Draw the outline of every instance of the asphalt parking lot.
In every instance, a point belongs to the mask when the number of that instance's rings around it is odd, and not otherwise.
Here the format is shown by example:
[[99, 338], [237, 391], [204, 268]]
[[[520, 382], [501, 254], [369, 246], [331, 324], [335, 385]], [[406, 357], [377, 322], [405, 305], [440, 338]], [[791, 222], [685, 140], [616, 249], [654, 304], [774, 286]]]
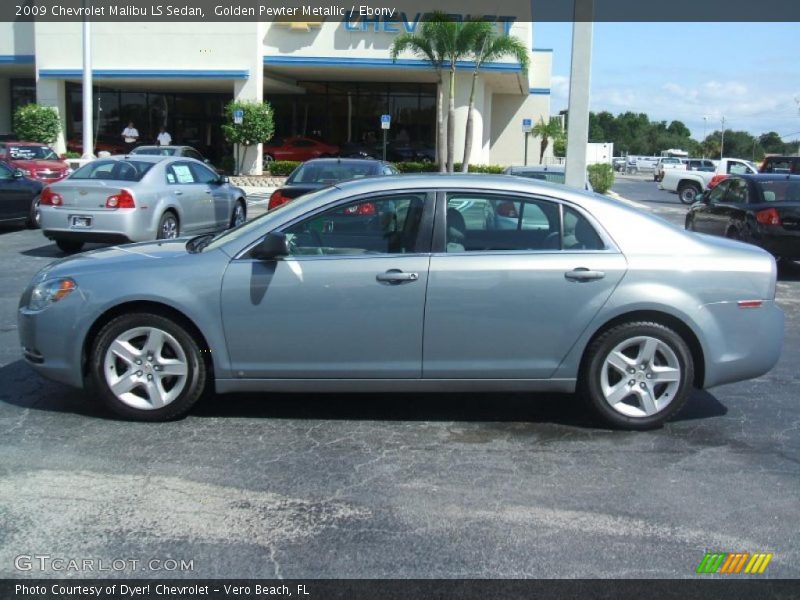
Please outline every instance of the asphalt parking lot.
[[[800, 344], [800, 265], [782, 267], [777, 299], [787, 314], [785, 348], [778, 367], [756, 380], [696, 393], [676, 419], [657, 432], [633, 433], [598, 429], [572, 396], [508, 394], [232, 395], [204, 400], [185, 420], [163, 424], [126, 423], [110, 418], [79, 391], [40, 379], [21, 359], [16, 328], [17, 298], [35, 271], [62, 254], [37, 231], [7, 228], [0, 233], [0, 577], [91, 576], [97, 572], [18, 571], [14, 557], [37, 554], [68, 558], [193, 561], [190, 570], [152, 572], [142, 565], [101, 574], [126, 577], [365, 578], [693, 577], [705, 551], [775, 553], [765, 577], [800, 577], [797, 523], [800, 517], [800, 419], [798, 415]], [[614, 190], [671, 221], [682, 224], [686, 208], [673, 196], [640, 177], [623, 177]]]

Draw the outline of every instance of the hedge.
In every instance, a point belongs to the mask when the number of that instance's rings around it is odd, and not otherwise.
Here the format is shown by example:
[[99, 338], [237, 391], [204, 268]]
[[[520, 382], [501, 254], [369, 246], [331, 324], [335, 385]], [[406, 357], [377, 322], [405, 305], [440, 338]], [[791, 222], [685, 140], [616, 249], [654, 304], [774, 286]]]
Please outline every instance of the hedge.
[[[402, 173], [416, 173], [439, 172], [439, 166], [435, 163], [411, 162], [400, 162], [395, 165]], [[506, 168], [498, 165], [477, 165], [469, 164], [469, 173], [479, 173], [502, 174]], [[460, 172], [461, 168], [461, 164], [457, 162], [454, 166], [454, 172]]]
[[271, 161], [265, 164], [269, 170], [270, 175], [275, 176], [287, 176], [293, 172], [295, 168], [300, 165], [303, 161]]

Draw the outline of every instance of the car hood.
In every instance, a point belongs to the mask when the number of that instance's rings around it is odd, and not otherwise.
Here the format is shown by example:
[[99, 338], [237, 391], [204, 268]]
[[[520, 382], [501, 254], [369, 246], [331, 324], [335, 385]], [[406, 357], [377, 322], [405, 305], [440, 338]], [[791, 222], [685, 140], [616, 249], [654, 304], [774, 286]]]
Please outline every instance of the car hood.
[[85, 252], [57, 260], [42, 269], [36, 277], [37, 281], [62, 276], [74, 276], [87, 272], [102, 270], [115, 271], [140, 264], [148, 263], [152, 265], [152, 261], [192, 256], [201, 256], [201, 254], [192, 254], [187, 251], [186, 244], [190, 238], [180, 238], [175, 240], [166, 240], [146, 242], [109, 247]]
[[21, 159], [10, 159], [10, 163], [16, 167], [30, 170], [33, 169], [47, 169], [64, 170], [68, 169], [68, 165], [62, 161], [58, 160], [30, 159], [31, 160]]

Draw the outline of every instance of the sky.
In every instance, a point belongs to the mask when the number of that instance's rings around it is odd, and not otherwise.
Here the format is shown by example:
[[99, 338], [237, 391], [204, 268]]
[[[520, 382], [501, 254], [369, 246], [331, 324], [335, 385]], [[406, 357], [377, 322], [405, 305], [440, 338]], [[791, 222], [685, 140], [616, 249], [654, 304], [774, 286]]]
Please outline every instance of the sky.
[[[787, 142], [800, 137], [800, 23], [595, 23], [594, 28], [591, 97], [591, 111], [607, 110], [615, 115], [625, 111], [644, 112], [654, 121], [680, 120], [690, 129], [694, 138], [702, 140], [704, 130], [708, 133], [721, 128], [721, 120], [724, 115], [726, 129], [745, 130], [755, 135], [776, 130]], [[572, 23], [535, 23], [534, 28], [534, 47], [553, 49], [553, 73], [551, 89], [551, 114], [568, 107]]]

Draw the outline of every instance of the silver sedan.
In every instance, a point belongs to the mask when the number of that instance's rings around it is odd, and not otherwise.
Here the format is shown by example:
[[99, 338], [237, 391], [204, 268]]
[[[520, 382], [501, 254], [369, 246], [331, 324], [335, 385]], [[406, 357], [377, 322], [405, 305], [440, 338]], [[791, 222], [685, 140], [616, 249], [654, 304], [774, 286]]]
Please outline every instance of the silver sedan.
[[200, 161], [185, 157], [132, 155], [97, 159], [83, 166], [66, 179], [45, 188], [41, 195], [41, 226], [45, 237], [55, 241], [64, 252], [78, 252], [85, 242], [117, 243], [176, 238], [182, 235], [215, 232], [239, 225], [246, 220], [246, 194]]
[[[611, 426], [633, 429], [658, 427], [682, 408], [693, 390], [758, 377], [776, 365], [782, 346], [785, 316], [775, 303], [776, 266], [772, 256], [752, 245], [690, 233], [614, 200], [557, 185], [505, 176], [467, 175], [421, 175], [350, 181], [312, 193], [224, 234], [98, 250], [54, 263], [35, 275], [19, 304], [19, 329], [24, 357], [42, 375], [77, 387], [88, 385], [111, 410], [127, 418], [162, 420], [183, 416], [210, 385], [219, 393], [243, 391], [474, 391], [579, 392], [592, 410]], [[513, 204], [518, 226], [498, 229], [493, 212], [512, 218], [507, 204]], [[524, 215], [535, 213], [543, 227], [523, 228]]]

